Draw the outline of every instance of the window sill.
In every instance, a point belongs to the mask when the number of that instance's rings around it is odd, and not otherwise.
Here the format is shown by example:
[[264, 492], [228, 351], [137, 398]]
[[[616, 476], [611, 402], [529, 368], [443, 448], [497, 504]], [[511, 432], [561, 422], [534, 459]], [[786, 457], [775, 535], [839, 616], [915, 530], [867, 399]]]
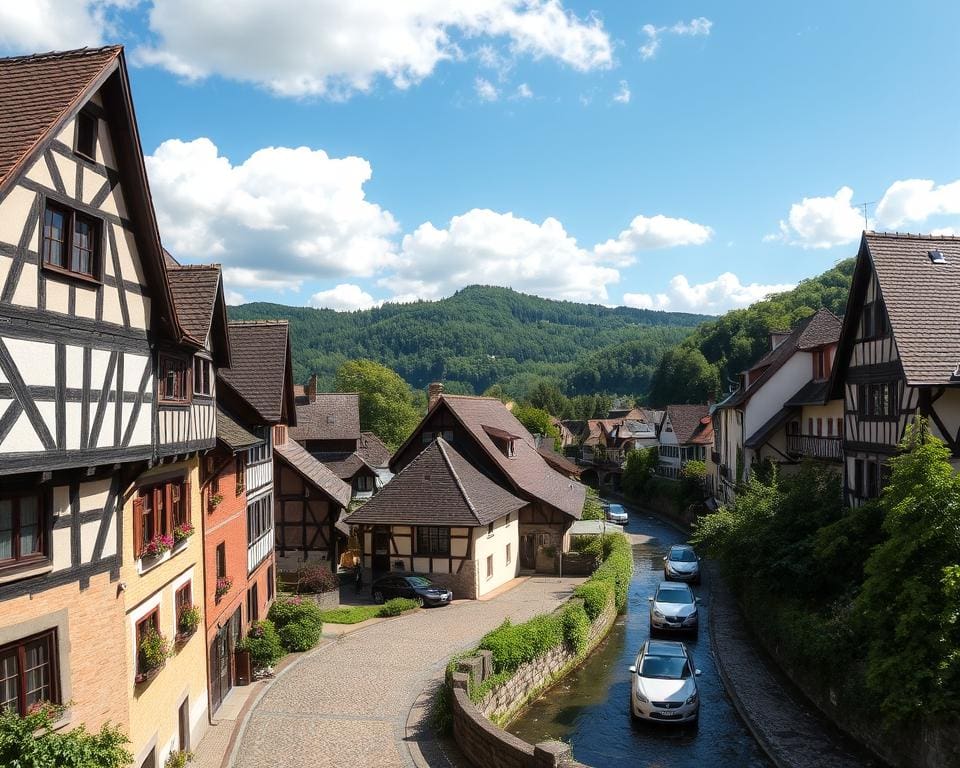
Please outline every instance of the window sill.
[[94, 276], [78, 272], [44, 262], [42, 262], [42, 271], [48, 273], [85, 284], [91, 287], [98, 288], [102, 286], [102, 281]]
[[192, 403], [188, 400], [170, 400], [158, 399], [158, 406], [164, 407], [183, 408], [188, 408]]
[[188, 538], [174, 545], [173, 549], [156, 556], [142, 556], [137, 559], [137, 570], [139, 575], [143, 575], [169, 560], [176, 555], [188, 548], [190, 539]]
[[0, 572], [0, 585], [47, 574], [53, 570], [53, 565], [52, 560], [44, 558], [13, 566], [9, 566]]

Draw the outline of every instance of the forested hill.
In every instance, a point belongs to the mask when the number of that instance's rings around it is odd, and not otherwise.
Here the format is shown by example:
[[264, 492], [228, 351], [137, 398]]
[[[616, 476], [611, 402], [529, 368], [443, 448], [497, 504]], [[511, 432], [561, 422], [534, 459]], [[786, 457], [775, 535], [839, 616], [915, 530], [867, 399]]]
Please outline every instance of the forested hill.
[[840, 317], [844, 312], [855, 261], [848, 258], [817, 277], [803, 281], [791, 291], [772, 295], [743, 309], [732, 310], [703, 324], [680, 345], [664, 354], [659, 362], [650, 391], [650, 400], [655, 405], [674, 403], [698, 403], [727, 391], [731, 379], [769, 350], [769, 332], [788, 330], [823, 306]]
[[[424, 388], [429, 381], [444, 380], [449, 390], [478, 393], [497, 382], [513, 396], [523, 396], [530, 387], [544, 377], [563, 385], [569, 395], [602, 391], [646, 395], [655, 365], [664, 351], [683, 341], [707, 316], [549, 300], [498, 287], [471, 286], [439, 301], [388, 305], [370, 310], [346, 312], [256, 302], [228, 308], [231, 319], [287, 318], [291, 323], [295, 381], [302, 382], [313, 372], [320, 374], [322, 387], [332, 387], [334, 372], [346, 359], [369, 358], [393, 368], [415, 388]], [[602, 354], [602, 348], [627, 344], [630, 354], [621, 358]]]

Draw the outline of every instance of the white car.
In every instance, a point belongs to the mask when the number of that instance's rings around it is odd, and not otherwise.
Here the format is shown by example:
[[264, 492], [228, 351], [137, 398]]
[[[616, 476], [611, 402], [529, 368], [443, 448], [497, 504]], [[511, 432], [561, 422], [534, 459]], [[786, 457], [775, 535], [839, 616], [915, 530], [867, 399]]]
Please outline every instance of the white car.
[[620, 524], [628, 524], [628, 514], [622, 505], [618, 504], [609, 504], [606, 508], [606, 517], [609, 522]]
[[672, 631], [698, 633], [699, 621], [698, 605], [700, 600], [695, 597], [688, 584], [663, 581], [659, 585], [655, 594], [648, 598], [650, 605], [650, 628], [651, 634], [656, 631]]
[[629, 668], [631, 673], [631, 714], [633, 718], [663, 722], [689, 723], [699, 720], [700, 699], [696, 678], [702, 673], [696, 668], [684, 643], [676, 641], [648, 640], [643, 645], [634, 665]]
[[685, 581], [699, 584], [701, 580], [700, 563], [701, 559], [690, 545], [673, 545], [664, 557], [664, 575], [667, 580], [678, 581]]

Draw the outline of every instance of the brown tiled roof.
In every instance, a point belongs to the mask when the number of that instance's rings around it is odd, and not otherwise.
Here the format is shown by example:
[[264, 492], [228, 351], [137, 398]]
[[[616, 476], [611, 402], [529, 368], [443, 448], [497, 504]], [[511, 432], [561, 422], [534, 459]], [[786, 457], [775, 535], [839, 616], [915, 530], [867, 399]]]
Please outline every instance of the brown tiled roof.
[[[446, 405], [484, 451], [509, 479], [517, 490], [542, 501], [577, 519], [581, 516], [586, 490], [584, 486], [565, 477], [553, 469], [539, 453], [533, 436], [499, 399], [493, 398], [443, 394], [434, 408]], [[491, 428], [518, 436], [514, 446], [514, 456], [508, 458], [496, 445], [485, 428]], [[417, 436], [416, 430], [411, 439]]]
[[240, 425], [236, 419], [218, 406], [216, 416], [217, 438], [234, 452], [265, 442], [259, 438]]
[[119, 46], [103, 47], [0, 59], [0, 181], [4, 180], [31, 152], [34, 148], [82, 98], [107, 67], [111, 66], [123, 49]]
[[678, 443], [682, 445], [702, 441], [702, 435], [708, 423], [710, 426], [710, 437], [712, 441], [712, 425], [709, 415], [709, 405], [668, 405], [665, 411], [665, 418], [669, 418]]
[[220, 265], [187, 265], [170, 268], [168, 263], [167, 273], [176, 306], [178, 319], [188, 334], [201, 343], [205, 341], [211, 325], [220, 285]]
[[283, 409], [284, 390], [287, 382], [288, 326], [285, 321], [230, 321], [229, 326], [231, 353], [231, 368], [218, 370], [218, 376], [242, 398], [267, 422], [276, 423], [280, 421]]
[[375, 474], [376, 472], [375, 468], [371, 466], [360, 456], [356, 452], [348, 454], [342, 454], [336, 458], [326, 458], [322, 455], [314, 457], [319, 460], [339, 478], [345, 481], [351, 480], [357, 473], [360, 469], [365, 467]]
[[[960, 320], [957, 315], [960, 304], [960, 237], [935, 236], [865, 232], [864, 242], [876, 273], [905, 376], [910, 385], [951, 383], [952, 375], [960, 362]], [[928, 253], [932, 250], [940, 250], [946, 258], [945, 263], [932, 263]]]
[[301, 387], [295, 387], [296, 399], [297, 426], [290, 429], [290, 435], [296, 440], [357, 440], [360, 436], [359, 397], [358, 393], [317, 393], [315, 402], [310, 402]]
[[513, 495], [478, 470], [441, 438], [437, 438], [416, 457], [381, 490], [348, 518], [349, 524], [402, 524], [406, 525], [483, 526], [526, 505], [525, 501]]
[[361, 435], [357, 453], [371, 466], [376, 467], [387, 467], [391, 456], [389, 449], [377, 435], [369, 431], [363, 431]]
[[352, 488], [339, 478], [327, 467], [312, 456], [295, 441], [287, 440], [288, 442], [274, 446], [274, 453], [304, 479], [322, 491], [330, 498], [338, 503], [341, 507], [345, 508], [349, 505], [352, 495]]
[[581, 473], [579, 466], [556, 451], [551, 447], [543, 443], [537, 450], [552, 467], [565, 475], [579, 477]]
[[822, 346], [836, 343], [839, 339], [842, 326], [842, 321], [826, 308], [821, 308], [807, 321], [797, 341], [797, 349], [802, 350], [809, 350]]

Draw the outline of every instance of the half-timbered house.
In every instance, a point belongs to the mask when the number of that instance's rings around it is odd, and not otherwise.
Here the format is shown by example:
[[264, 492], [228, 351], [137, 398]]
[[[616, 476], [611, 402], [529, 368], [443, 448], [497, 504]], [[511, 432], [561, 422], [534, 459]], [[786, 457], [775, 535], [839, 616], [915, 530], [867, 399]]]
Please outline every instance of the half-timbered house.
[[888, 473], [886, 460], [895, 453], [908, 425], [919, 415], [926, 418], [931, 431], [944, 440], [960, 464], [960, 334], [955, 313], [960, 299], [960, 237], [865, 232], [860, 244], [831, 383], [832, 396], [844, 399], [844, 434], [845, 498], [853, 506], [878, 495]]

